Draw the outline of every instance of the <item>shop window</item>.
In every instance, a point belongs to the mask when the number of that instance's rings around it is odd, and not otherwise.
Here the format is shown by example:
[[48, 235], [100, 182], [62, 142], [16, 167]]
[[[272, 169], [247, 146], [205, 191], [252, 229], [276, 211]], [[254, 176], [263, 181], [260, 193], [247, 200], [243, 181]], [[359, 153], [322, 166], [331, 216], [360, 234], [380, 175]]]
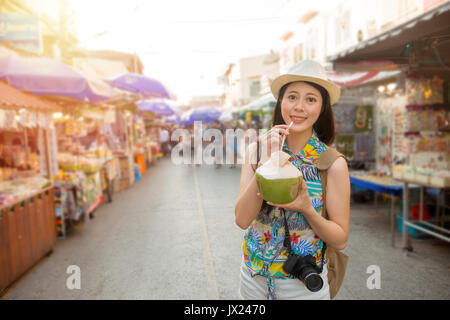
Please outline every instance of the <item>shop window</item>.
[[258, 97], [260, 94], [261, 89], [261, 85], [260, 81], [252, 81], [250, 84], [250, 96], [253, 97]]

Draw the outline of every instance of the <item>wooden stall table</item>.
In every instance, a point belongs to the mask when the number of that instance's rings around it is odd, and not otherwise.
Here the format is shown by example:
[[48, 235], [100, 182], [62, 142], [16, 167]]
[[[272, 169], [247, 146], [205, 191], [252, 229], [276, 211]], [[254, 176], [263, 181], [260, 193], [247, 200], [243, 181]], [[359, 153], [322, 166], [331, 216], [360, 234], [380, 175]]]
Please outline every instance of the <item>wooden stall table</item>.
[[0, 206], [0, 294], [42, 258], [52, 252], [56, 241], [56, 220], [54, 208], [54, 195], [53, 186], [49, 186], [37, 192], [15, 200], [14, 202]]

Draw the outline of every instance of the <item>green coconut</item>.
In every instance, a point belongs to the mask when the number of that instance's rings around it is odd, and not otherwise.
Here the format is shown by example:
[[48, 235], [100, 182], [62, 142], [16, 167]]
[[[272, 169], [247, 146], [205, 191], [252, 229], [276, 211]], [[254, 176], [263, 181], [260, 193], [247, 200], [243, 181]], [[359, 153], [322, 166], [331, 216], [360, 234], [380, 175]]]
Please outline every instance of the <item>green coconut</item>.
[[258, 189], [263, 199], [269, 202], [280, 204], [289, 203], [296, 199], [300, 191], [303, 177], [302, 172], [287, 160], [291, 157], [284, 152], [280, 151], [272, 153], [270, 160], [269, 160], [256, 170], [255, 177]]

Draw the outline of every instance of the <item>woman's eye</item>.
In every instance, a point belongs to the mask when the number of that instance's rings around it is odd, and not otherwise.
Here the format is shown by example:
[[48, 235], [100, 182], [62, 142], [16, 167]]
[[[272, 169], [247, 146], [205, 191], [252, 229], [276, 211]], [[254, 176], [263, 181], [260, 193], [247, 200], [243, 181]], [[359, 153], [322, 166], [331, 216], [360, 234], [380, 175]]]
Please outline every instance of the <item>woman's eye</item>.
[[288, 96], [288, 99], [291, 100], [295, 100], [296, 98], [296, 96], [292, 95]]
[[308, 97], [307, 100], [309, 103], [315, 103], [316, 101], [316, 99], [312, 97]]

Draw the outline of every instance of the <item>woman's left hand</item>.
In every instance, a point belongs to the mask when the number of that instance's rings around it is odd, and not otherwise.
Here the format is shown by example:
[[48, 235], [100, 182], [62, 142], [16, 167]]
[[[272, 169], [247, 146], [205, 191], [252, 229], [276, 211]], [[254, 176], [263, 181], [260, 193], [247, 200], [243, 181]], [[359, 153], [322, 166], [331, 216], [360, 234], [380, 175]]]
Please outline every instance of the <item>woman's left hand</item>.
[[[286, 210], [300, 212], [303, 214], [311, 212], [311, 209], [314, 209], [311, 202], [308, 192], [306, 183], [304, 179], [302, 179], [302, 183], [301, 190], [299, 194], [295, 200], [290, 203], [282, 204], [277, 204], [269, 202], [266, 203], [274, 207], [284, 208]], [[257, 193], [258, 197], [262, 198], [260, 193]]]

